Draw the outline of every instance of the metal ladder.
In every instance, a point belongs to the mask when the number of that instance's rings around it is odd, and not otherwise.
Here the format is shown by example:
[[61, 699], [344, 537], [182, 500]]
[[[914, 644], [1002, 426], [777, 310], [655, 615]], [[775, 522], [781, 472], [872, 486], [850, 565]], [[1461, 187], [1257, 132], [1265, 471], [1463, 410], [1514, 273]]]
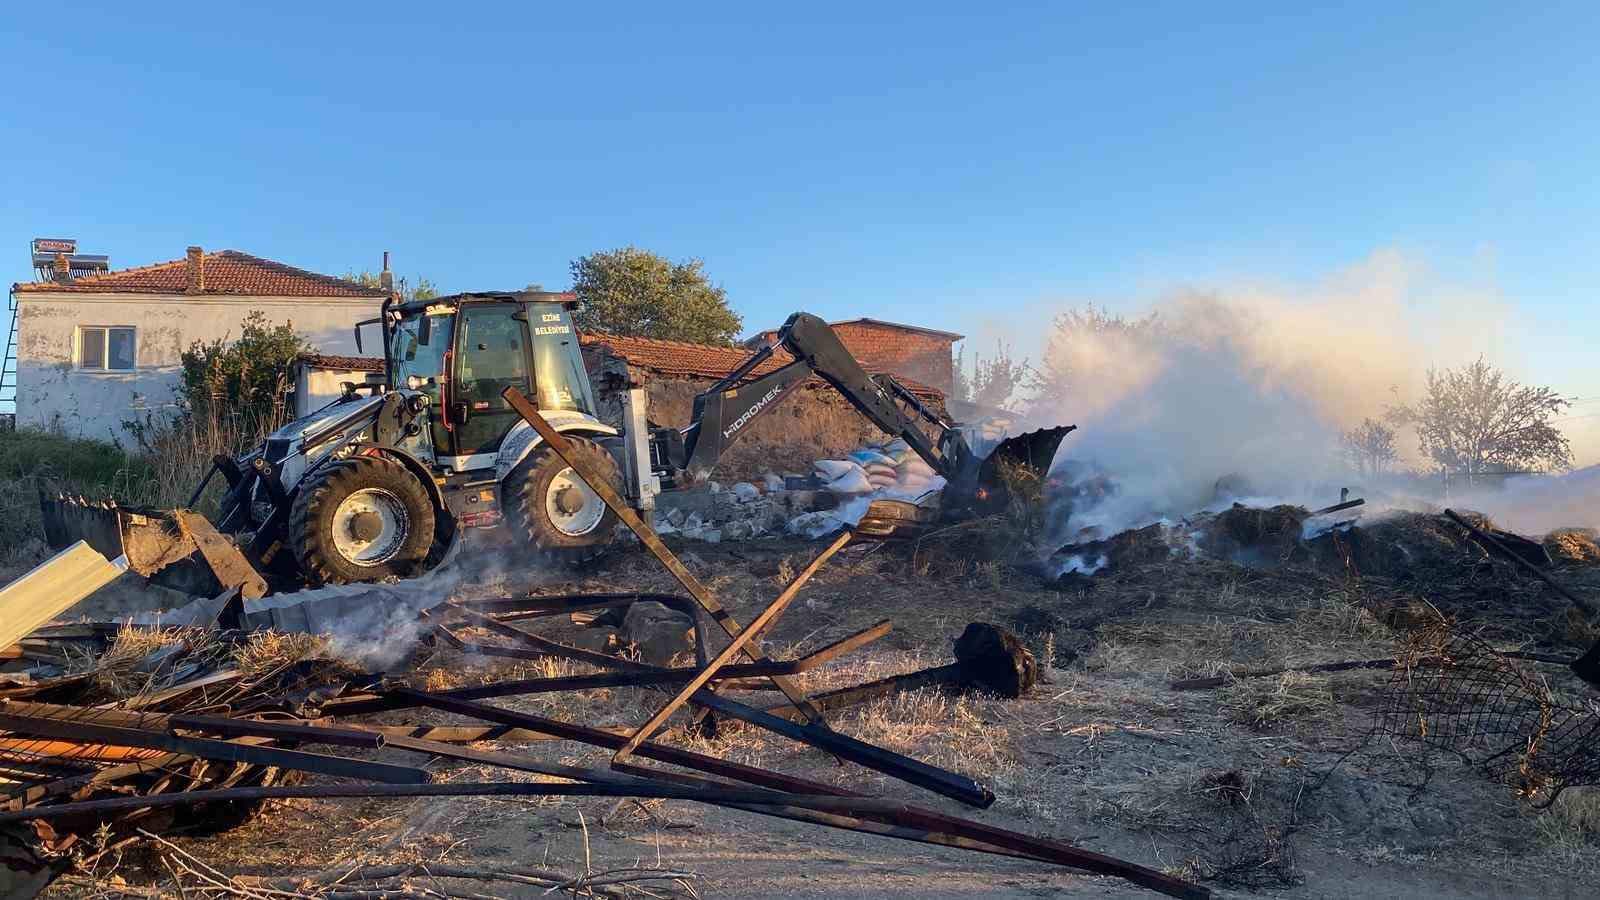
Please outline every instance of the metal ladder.
[[10, 295], [8, 299], [9, 318], [10, 320], [3, 363], [0, 363], [0, 427], [14, 427], [17, 408], [17, 337], [18, 333], [17, 312], [17, 301], [15, 295]]

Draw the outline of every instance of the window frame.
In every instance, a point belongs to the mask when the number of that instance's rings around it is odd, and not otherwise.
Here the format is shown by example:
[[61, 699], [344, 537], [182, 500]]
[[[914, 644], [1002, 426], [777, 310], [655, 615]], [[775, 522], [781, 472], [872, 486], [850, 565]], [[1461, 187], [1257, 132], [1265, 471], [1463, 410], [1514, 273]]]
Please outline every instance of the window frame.
[[[138, 327], [131, 325], [78, 325], [75, 330], [74, 353], [76, 370], [91, 373], [121, 374], [135, 372], [138, 368]], [[126, 331], [130, 333], [133, 345], [132, 364], [126, 368], [113, 368], [109, 366], [111, 360], [110, 349], [110, 340], [113, 331]], [[87, 331], [98, 331], [100, 335], [100, 355], [101, 365], [97, 366], [86, 365], [84, 349]]]

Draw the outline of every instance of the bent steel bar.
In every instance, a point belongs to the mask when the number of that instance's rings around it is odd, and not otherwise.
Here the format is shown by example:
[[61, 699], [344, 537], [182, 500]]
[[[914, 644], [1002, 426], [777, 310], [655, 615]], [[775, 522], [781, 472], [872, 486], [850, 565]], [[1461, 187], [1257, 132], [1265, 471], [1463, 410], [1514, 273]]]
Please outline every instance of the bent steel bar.
[[725, 665], [780, 615], [784, 611], [814, 574], [836, 553], [847, 545], [853, 537], [847, 530], [816, 556], [764, 610], [735, 636], [730, 642], [712, 661], [701, 668], [677, 694], [632, 735], [626, 744], [617, 750], [613, 758], [613, 764], [624, 760], [647, 738], [662, 726], [674, 711], [678, 709], [712, 679], [720, 668]]
[[[731, 639], [740, 631], [739, 624], [706, 587], [694, 577], [661, 541], [658, 535], [629, 507], [604, 478], [589, 470], [585, 460], [572, 452], [565, 438], [551, 427], [529, 400], [514, 387], [508, 387], [501, 395], [513, 409], [534, 428], [557, 455], [572, 468], [597, 495], [606, 503], [724, 631]], [[785, 677], [775, 677], [771, 680], [812, 724], [825, 725], [822, 714], [806, 700], [805, 695]], [[744, 647], [744, 653], [754, 662], [763, 662], [767, 658], [757, 644]]]
[[[844, 759], [981, 809], [994, 802], [994, 794], [969, 777], [953, 773], [826, 729], [794, 723], [759, 709], [726, 699], [703, 689], [692, 695], [692, 703], [739, 719], [828, 752]], [[628, 744], [628, 736], [544, 718], [472, 701], [399, 687], [388, 692], [413, 703], [497, 723], [541, 731], [615, 751]], [[633, 750], [636, 755], [676, 764], [686, 765], [716, 774], [724, 772], [705, 768], [705, 757], [646, 741]], [[745, 781], [745, 775], [762, 772], [746, 767], [733, 777]], [[686, 759], [696, 759], [695, 763], [679, 762]], [[776, 786], [771, 781], [754, 783]]]
[[[628, 671], [498, 682], [476, 687], [437, 691], [440, 696], [468, 699], [609, 687], [621, 687], [680, 683], [692, 678], [701, 670], [694, 667], [677, 667], [652, 671]], [[889, 633], [893, 626], [889, 619], [793, 660], [724, 665], [715, 673], [713, 680], [730, 680], [799, 674], [816, 668]], [[435, 626], [437, 634], [458, 650], [515, 656], [504, 648], [462, 642], [441, 626]], [[350, 704], [324, 707], [340, 714], [350, 714], [355, 711], [373, 711], [379, 708], [375, 697], [370, 705], [366, 698], [352, 700]]]
[[[1029, 835], [949, 815], [911, 804], [884, 802], [812, 780], [729, 761], [667, 745], [644, 742], [634, 755], [785, 793], [780, 796], [768, 795], [749, 811], [784, 816], [798, 808], [892, 826], [959, 836], [986, 847], [951, 840], [948, 845], [987, 852], [1005, 852], [1100, 874], [1116, 876], [1171, 896], [1199, 900], [1211, 896], [1207, 889], [1140, 866], [1054, 840]], [[628, 736], [529, 714], [403, 688], [394, 691], [416, 704], [606, 748], [620, 747]], [[617, 766], [621, 774], [663, 778], [665, 774], [624, 764]], [[871, 825], [856, 830], [902, 837]], [[821, 810], [818, 797], [833, 797], [839, 802]], [[734, 805], [703, 794], [694, 799], [721, 805]], [[820, 816], [810, 820], [843, 828], [849, 824], [825, 822]]]
[[762, 710], [705, 691], [695, 694], [695, 702], [714, 711], [766, 729], [881, 773], [978, 808], [988, 808], [996, 797], [989, 789], [967, 776], [945, 770], [831, 730], [793, 722]]

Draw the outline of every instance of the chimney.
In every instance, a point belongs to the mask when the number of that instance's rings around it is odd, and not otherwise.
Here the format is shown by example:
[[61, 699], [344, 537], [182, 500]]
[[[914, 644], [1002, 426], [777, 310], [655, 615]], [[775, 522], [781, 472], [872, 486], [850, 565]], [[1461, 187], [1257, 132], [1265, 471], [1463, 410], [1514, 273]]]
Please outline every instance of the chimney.
[[185, 293], [192, 295], [204, 293], [205, 289], [204, 262], [204, 257], [202, 248], [198, 246], [188, 246], [186, 253], [186, 282]]
[[59, 252], [55, 254], [53, 261], [53, 276], [54, 280], [60, 283], [68, 283], [72, 281], [70, 262], [65, 254]]
[[382, 290], [393, 293], [393, 276], [390, 270], [389, 255], [389, 251], [385, 250], [383, 253], [383, 261], [382, 270], [379, 276], [379, 285]]

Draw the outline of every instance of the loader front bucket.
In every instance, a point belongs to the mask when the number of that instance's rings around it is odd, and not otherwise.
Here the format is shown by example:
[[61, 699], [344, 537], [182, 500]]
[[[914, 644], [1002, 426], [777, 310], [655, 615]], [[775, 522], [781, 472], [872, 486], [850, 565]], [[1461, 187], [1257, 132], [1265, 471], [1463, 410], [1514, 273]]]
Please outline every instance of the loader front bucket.
[[239, 588], [248, 599], [262, 596], [266, 591], [266, 582], [231, 541], [219, 534], [203, 516], [186, 510], [162, 510], [122, 507], [109, 503], [93, 503], [62, 496], [52, 498], [40, 493], [40, 509], [47, 542], [55, 549], [66, 548], [81, 539], [109, 559], [125, 558], [130, 571], [186, 593], [213, 595], [220, 590]]
[[979, 465], [975, 482], [972, 506], [979, 514], [992, 514], [1005, 511], [1015, 491], [1042, 490], [1044, 478], [1048, 472], [1061, 442], [1076, 426], [1070, 425], [1042, 429], [1004, 439]]

